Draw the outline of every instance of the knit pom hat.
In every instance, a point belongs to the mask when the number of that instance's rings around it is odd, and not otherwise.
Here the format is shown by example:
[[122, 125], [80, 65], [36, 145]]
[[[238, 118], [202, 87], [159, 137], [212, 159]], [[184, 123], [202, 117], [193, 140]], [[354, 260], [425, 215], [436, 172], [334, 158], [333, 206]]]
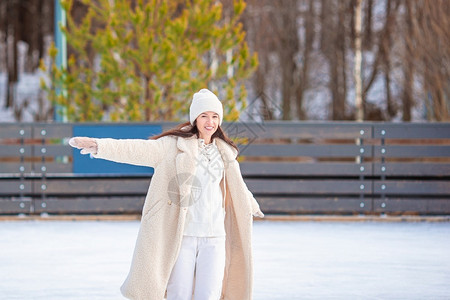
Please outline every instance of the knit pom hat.
[[190, 108], [190, 123], [193, 125], [194, 122], [199, 115], [204, 112], [211, 111], [217, 113], [219, 116], [219, 125], [223, 124], [222, 123], [223, 115], [223, 107], [220, 101], [216, 95], [207, 89], [201, 89], [200, 91], [194, 94]]

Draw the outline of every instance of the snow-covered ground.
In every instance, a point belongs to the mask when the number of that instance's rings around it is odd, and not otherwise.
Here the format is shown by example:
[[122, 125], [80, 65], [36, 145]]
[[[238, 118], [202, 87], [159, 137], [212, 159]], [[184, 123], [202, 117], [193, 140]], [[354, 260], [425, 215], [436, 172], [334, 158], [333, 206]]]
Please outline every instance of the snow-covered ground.
[[[254, 300], [277, 299], [450, 299], [450, 223], [387, 223], [365, 222], [361, 223], [313, 222], [285, 222], [259, 221], [254, 223], [254, 234], [253, 238], [255, 269]], [[0, 299], [44, 299], [48, 300], [65, 299], [123, 299], [118, 289], [128, 271], [139, 223], [135, 221], [114, 222], [110, 221], [15, 221], [11, 222], [0, 222]]]
[[50, 107], [50, 105], [47, 100], [41, 100], [44, 102], [39, 104], [40, 83], [40, 79], [45, 77], [45, 74], [41, 70], [37, 70], [33, 73], [19, 73], [19, 80], [16, 87], [15, 96], [16, 94], [14, 108], [5, 108], [6, 102], [6, 92], [7, 78], [6, 73], [0, 72], [0, 122], [16, 122], [15, 114], [14, 110], [20, 110], [20, 121], [25, 122], [31, 122], [35, 121], [37, 115], [42, 114], [41, 110], [47, 111]]

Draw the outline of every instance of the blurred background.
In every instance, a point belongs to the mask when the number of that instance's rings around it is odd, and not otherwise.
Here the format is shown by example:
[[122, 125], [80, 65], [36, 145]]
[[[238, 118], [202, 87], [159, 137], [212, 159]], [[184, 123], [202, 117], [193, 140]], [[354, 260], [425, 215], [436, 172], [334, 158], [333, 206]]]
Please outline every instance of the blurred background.
[[[450, 2], [446, 0], [424, 1], [394, 0], [290, 0], [274, 1], [258, 0], [236, 1], [106, 1], [63, 0], [61, 7], [56, 0], [1, 0], [0, 8], [0, 120], [4, 122], [64, 120], [75, 121], [176, 121], [185, 119], [190, 96], [194, 91], [206, 86], [218, 92], [226, 107], [228, 120], [237, 120], [240, 112], [251, 102], [256, 114], [266, 120], [346, 120], [397, 121], [448, 121], [450, 86]], [[61, 107], [61, 112], [55, 114], [55, 108]]]

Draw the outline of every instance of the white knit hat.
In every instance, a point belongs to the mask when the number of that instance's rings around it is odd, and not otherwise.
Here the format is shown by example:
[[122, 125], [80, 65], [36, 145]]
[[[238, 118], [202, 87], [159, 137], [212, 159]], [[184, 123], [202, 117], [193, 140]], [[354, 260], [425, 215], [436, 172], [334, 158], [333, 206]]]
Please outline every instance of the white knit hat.
[[223, 107], [220, 101], [216, 95], [207, 89], [201, 89], [200, 91], [194, 94], [190, 108], [190, 122], [192, 125], [198, 116], [202, 113], [208, 111], [216, 112], [219, 116], [219, 125], [223, 124], [222, 123], [223, 117]]

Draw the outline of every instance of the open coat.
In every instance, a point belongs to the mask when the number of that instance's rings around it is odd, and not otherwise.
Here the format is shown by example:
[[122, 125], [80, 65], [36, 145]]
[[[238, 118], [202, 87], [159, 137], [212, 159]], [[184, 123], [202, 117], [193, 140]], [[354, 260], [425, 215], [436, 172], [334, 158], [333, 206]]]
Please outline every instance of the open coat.
[[[129, 299], [144, 300], [160, 300], [164, 298], [168, 281], [179, 252], [186, 218], [187, 207], [190, 200], [194, 175], [197, 167], [198, 141], [196, 137], [186, 138], [168, 136], [153, 140], [131, 140], [97, 139], [98, 151], [95, 157], [124, 163], [154, 167], [155, 172], [152, 178], [143, 209], [141, 222], [129, 274], [121, 288], [122, 294]], [[259, 211], [259, 206], [244, 182], [236, 159], [237, 151], [221, 139], [216, 138], [216, 143], [225, 165], [225, 176], [221, 183], [225, 200], [226, 260], [221, 299], [240, 300], [252, 299], [253, 267], [251, 241], [253, 214]]]

